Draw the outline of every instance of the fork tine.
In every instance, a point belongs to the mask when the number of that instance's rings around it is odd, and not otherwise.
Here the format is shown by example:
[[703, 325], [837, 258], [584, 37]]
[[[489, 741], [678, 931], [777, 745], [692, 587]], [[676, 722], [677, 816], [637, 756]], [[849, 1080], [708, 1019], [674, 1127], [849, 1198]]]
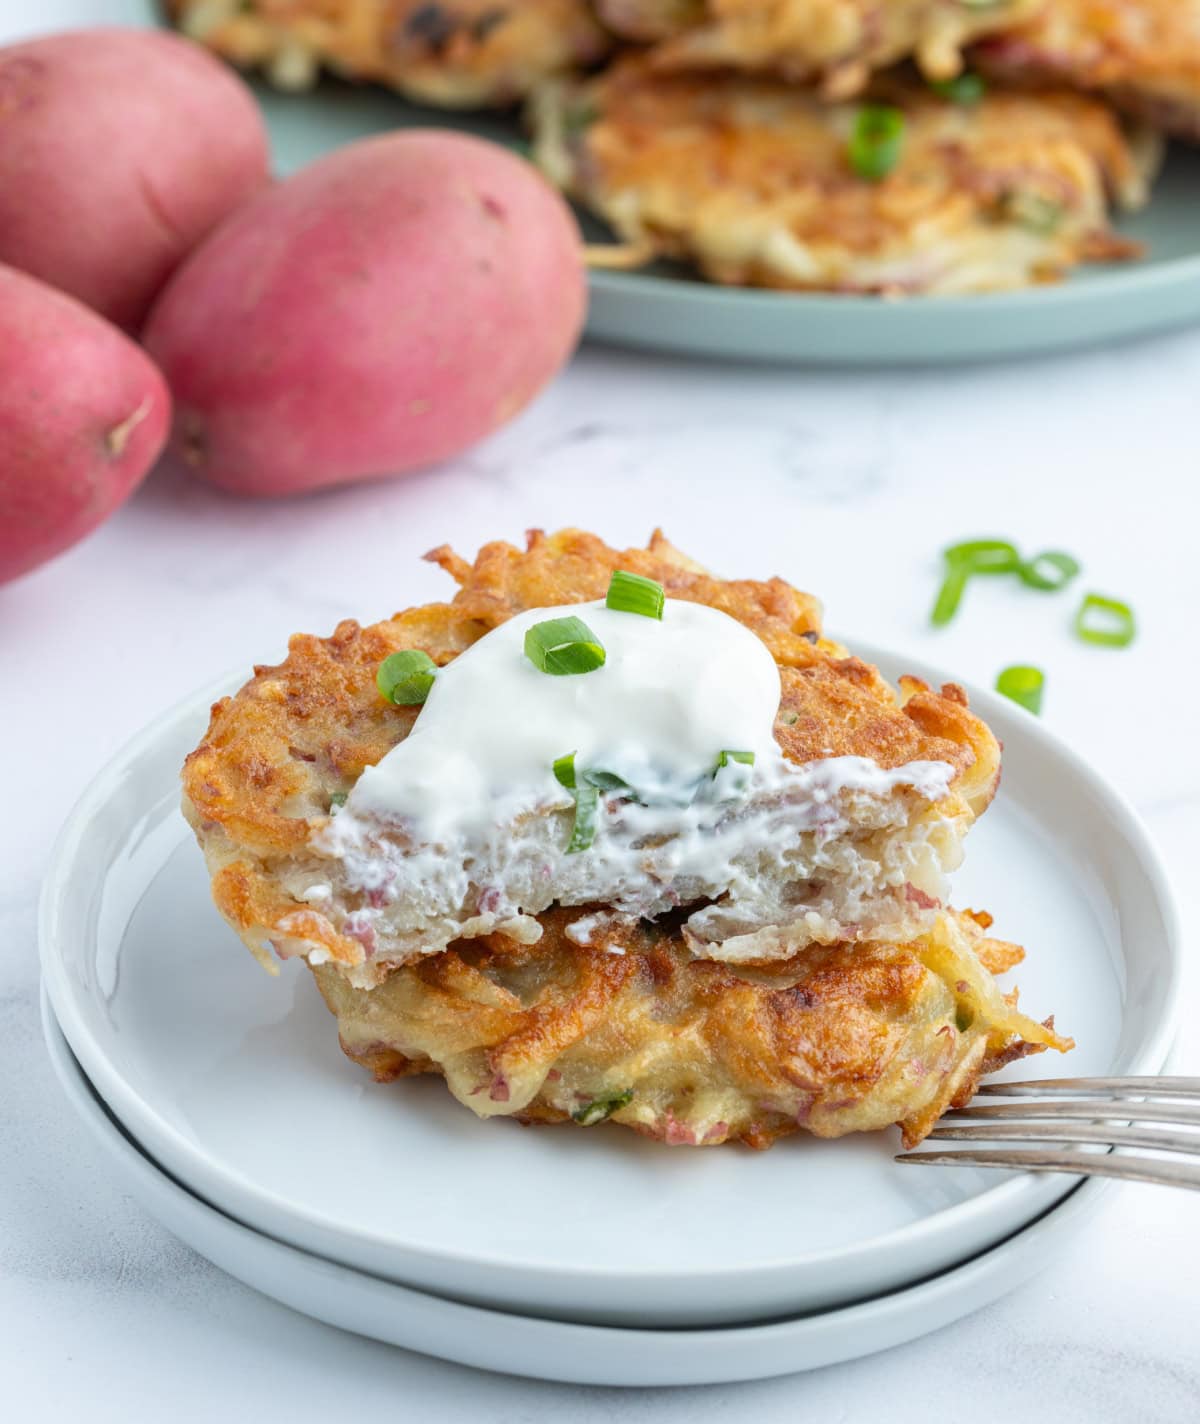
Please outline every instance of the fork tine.
[[1177, 1133], [1155, 1128], [1126, 1127], [1107, 1124], [1044, 1122], [1010, 1124], [1002, 1122], [946, 1127], [939, 1124], [929, 1135], [927, 1140], [958, 1140], [979, 1142], [1042, 1141], [1055, 1145], [1078, 1143], [1094, 1143], [1106, 1146], [1137, 1147], [1196, 1155], [1200, 1159], [1200, 1134], [1188, 1132]]
[[1141, 1120], [1200, 1126], [1200, 1105], [1175, 1106], [1167, 1103], [1138, 1102], [1127, 1099], [1070, 1100], [1064, 1099], [1059, 1101], [974, 1104], [947, 1112], [940, 1121], [960, 1121], [968, 1119], [1002, 1119], [1023, 1118], [1103, 1120], [1114, 1119], [1121, 1121]]
[[1067, 1078], [984, 1084], [977, 1089], [979, 1095], [1014, 1097], [1045, 1093], [1140, 1094], [1152, 1097], [1185, 1098], [1200, 1098], [1200, 1077], [1111, 1077], [1107, 1078]]
[[954, 1149], [942, 1152], [918, 1152], [896, 1156], [895, 1162], [921, 1165], [938, 1165], [973, 1166], [1066, 1173], [1082, 1176], [1102, 1176], [1200, 1190], [1200, 1166], [1150, 1158], [1082, 1152], [1030, 1150], [974, 1151]]

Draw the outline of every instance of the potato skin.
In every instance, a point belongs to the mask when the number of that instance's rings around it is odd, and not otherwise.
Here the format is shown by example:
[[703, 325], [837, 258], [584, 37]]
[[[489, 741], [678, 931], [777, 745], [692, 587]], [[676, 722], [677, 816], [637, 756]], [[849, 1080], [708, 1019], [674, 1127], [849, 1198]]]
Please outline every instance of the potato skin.
[[6, 583], [69, 548], [99, 524], [137, 487], [163, 448], [169, 428], [170, 400], [164, 379], [144, 353], [118, 329], [70, 297], [25, 274], [0, 265], [0, 533], [0, 583]]
[[103, 27], [53, 35], [0, 49], [0, 260], [70, 293], [129, 332], [136, 332], [156, 294], [181, 260], [227, 213], [267, 181], [269, 148], [259, 110], [247, 86], [230, 70], [193, 43], [163, 32]]
[[354, 143], [258, 196], [231, 216], [182, 266], [151, 313], [143, 338], [170, 383], [176, 404], [171, 456], [231, 492], [277, 496], [400, 473], [442, 460], [480, 439], [519, 411], [557, 371], [576, 344], [586, 304], [580, 237], [571, 212], [529, 164], [493, 144], [447, 131], [408, 131]]

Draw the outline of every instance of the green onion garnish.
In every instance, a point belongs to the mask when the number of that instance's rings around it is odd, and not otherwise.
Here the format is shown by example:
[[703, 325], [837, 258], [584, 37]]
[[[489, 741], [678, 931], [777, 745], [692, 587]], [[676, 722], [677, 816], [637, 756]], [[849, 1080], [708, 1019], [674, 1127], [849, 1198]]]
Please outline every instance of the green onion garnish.
[[857, 176], [872, 181], [880, 181], [893, 171], [900, 160], [904, 141], [905, 119], [901, 111], [892, 106], [869, 104], [858, 109], [848, 147], [847, 154], [850, 165]]
[[1040, 714], [1046, 675], [1038, 668], [1033, 666], [1018, 665], [1004, 669], [997, 677], [996, 690], [1035, 715]]
[[632, 1101], [633, 1093], [632, 1088], [610, 1096], [595, 1099], [571, 1114], [573, 1121], [580, 1125], [589, 1126], [603, 1121]]
[[951, 79], [931, 82], [930, 87], [939, 97], [960, 105], [969, 106], [979, 103], [986, 93], [986, 85], [981, 76], [970, 72], [965, 72]]
[[594, 842], [599, 799], [599, 792], [595, 785], [589, 784], [585, 774], [585, 784], [578, 786], [574, 762], [575, 752], [558, 757], [553, 764], [553, 773], [562, 786], [571, 791], [575, 804], [575, 816], [571, 836], [564, 853], [573, 854], [588, 849]]
[[942, 554], [948, 566], [962, 568], [969, 574], [1001, 574], [1017, 571], [1021, 563], [1020, 557], [1015, 545], [1008, 541], [996, 539], [980, 539], [960, 543], [946, 548]]
[[425, 652], [418, 650], [405, 650], [391, 655], [384, 659], [377, 670], [376, 683], [381, 695], [390, 703], [401, 706], [419, 705], [424, 703], [437, 675], [437, 666]]
[[727, 767], [731, 762], [753, 766], [755, 762], [755, 753], [751, 751], [722, 750], [718, 755], [716, 763], [716, 769]]
[[931, 613], [931, 623], [938, 628], [949, 623], [957, 612], [969, 575], [965, 567], [953, 566], [949, 571], [940, 588]]
[[605, 650], [585, 623], [574, 616], [543, 621], [532, 626], [525, 632], [524, 653], [541, 672], [553, 675], [569, 675], [587, 673], [602, 666], [606, 659]]
[[606, 598], [606, 606], [611, 610], [633, 613], [660, 620], [664, 616], [665, 592], [662, 585], [653, 580], [621, 570], [615, 570], [612, 575]]
[[628, 783], [614, 773], [601, 770], [588, 770], [583, 773], [584, 781], [602, 791], [628, 790]]
[[1074, 631], [1082, 641], [1098, 646], [1121, 648], [1129, 646], [1136, 638], [1136, 621], [1132, 609], [1124, 602], [1089, 592], [1084, 598], [1074, 620]]
[[1070, 555], [1059, 551], [1049, 551], [1019, 565], [1017, 572], [1024, 583], [1033, 588], [1044, 591], [1057, 591], [1061, 589], [1079, 574], [1081, 565]]
[[330, 798], [330, 809], [339, 808], [346, 804], [348, 797], [348, 793], [344, 792], [334, 792]]

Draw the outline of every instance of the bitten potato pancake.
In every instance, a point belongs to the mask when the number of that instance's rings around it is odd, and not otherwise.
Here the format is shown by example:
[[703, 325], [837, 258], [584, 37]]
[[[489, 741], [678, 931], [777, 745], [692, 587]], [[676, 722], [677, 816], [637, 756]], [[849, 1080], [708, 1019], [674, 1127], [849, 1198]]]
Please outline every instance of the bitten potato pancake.
[[308, 88], [324, 67], [343, 77], [388, 85], [416, 101], [449, 108], [507, 106], [519, 100], [546, 76], [596, 63], [608, 50], [609, 40], [584, 0], [168, 0], [168, 13], [180, 30], [240, 66], [264, 69], [271, 82], [284, 89]]
[[[914, 937], [929, 930], [948, 894], [946, 876], [961, 860], [961, 840], [994, 793], [999, 777], [999, 745], [955, 684], [935, 692], [916, 679], [903, 679], [898, 696], [876, 670], [821, 636], [818, 603], [782, 581], [725, 580], [709, 576], [656, 533], [648, 548], [618, 552], [590, 534], [569, 530], [549, 537], [536, 531], [523, 551], [502, 542], [486, 545], [473, 565], [444, 548], [429, 555], [461, 584], [453, 603], [414, 608], [367, 628], [345, 621], [328, 640], [297, 634], [282, 665], [259, 668], [239, 693], [214, 705], [210, 728], [184, 768], [184, 808], [208, 860], [217, 905], [251, 950], [269, 962], [270, 952], [331, 964], [361, 987], [377, 984], [394, 965], [443, 951], [454, 941], [498, 933], [534, 945], [543, 933], [539, 916], [556, 904], [592, 904], [605, 857], [570, 854], [572, 814], [559, 800], [536, 811], [495, 837], [503, 861], [450, 866], [436, 847], [411, 851], [402, 822], [377, 823], [351, 854], [338, 847], [337, 829], [355, 805], [340, 806], [362, 774], [408, 736], [420, 710], [386, 702], [375, 684], [379, 662], [399, 650], [420, 650], [441, 668], [522, 611], [601, 598], [617, 567], [662, 583], [668, 598], [716, 608], [758, 636], [775, 661], [781, 691], [772, 735], [787, 767], [825, 766], [847, 756], [896, 774], [879, 795], [851, 788], [794, 802], [786, 789], [734, 804], [714, 828], [744, 833], [720, 895], [686, 880], [670, 840], [647, 843], [615, 923], [683, 910], [678, 935], [697, 956], [743, 962], [787, 959], [806, 943]], [[938, 791], [916, 790], [917, 768], [941, 768]], [[408, 863], [424, 869], [407, 880]]]
[[1200, 0], [1054, 0], [1042, 6], [1032, 19], [993, 38], [978, 48], [973, 60], [998, 81], [1035, 84], [1053, 83], [1096, 92], [1160, 129], [1200, 143]]
[[671, 928], [644, 922], [577, 945], [569, 932], [579, 913], [556, 909], [543, 917], [543, 937], [535, 947], [521, 947], [502, 937], [461, 943], [414, 966], [395, 970], [374, 990], [356, 989], [329, 964], [312, 970], [337, 1021], [343, 1050], [381, 1081], [423, 1072], [441, 1072], [455, 1097], [482, 1118], [511, 1115], [525, 1122], [594, 1124], [608, 1119], [671, 1145], [709, 1146], [739, 1140], [761, 1149], [799, 1129], [828, 1138], [900, 1124], [906, 1147], [916, 1146], [948, 1107], [969, 1101], [981, 1076], [1047, 1046], [1066, 1052], [1072, 1042], [1020, 1013], [991, 977], [1020, 961], [1023, 950], [986, 937], [990, 916], [947, 913], [918, 941], [813, 947], [790, 960], [756, 970], [693, 959]]
[[931, 79], [950, 79], [962, 70], [962, 48], [976, 38], [998, 32], [1035, 13], [1043, 0], [887, 0], [598, 0], [599, 14], [612, 29], [628, 38], [660, 41], [653, 62], [664, 69], [728, 68], [776, 73], [788, 79], [819, 83], [827, 97], [845, 98], [860, 92], [874, 71], [912, 56]]
[[[947, 101], [918, 83], [884, 80], [870, 92], [871, 110], [849, 103], [830, 106], [780, 80], [728, 74], [679, 75], [659, 73], [647, 57], [626, 58], [590, 82], [546, 85], [532, 107], [536, 159], [551, 179], [606, 220], [636, 255], [689, 259], [715, 282], [766, 287], [881, 294], [982, 292], [1056, 280], [1078, 263], [1129, 258], [1141, 250], [1110, 228], [1109, 203], [1134, 208], [1145, 201], [1160, 149], [1152, 141], [1135, 143], [1104, 105], [1075, 93], [991, 93], [972, 106]], [[865, 177], [855, 144], [862, 123], [877, 119], [882, 108], [889, 128], [883, 166]]]

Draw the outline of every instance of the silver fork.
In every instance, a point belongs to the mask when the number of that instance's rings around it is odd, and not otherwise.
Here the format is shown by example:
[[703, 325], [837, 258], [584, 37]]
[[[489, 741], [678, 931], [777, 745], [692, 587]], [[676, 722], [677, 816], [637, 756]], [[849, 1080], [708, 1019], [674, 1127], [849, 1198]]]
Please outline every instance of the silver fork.
[[[1115, 1077], [1054, 1079], [982, 1085], [968, 1106], [944, 1114], [926, 1140], [978, 1143], [1020, 1142], [1041, 1144], [1035, 1147], [982, 1151], [964, 1147], [940, 1151], [917, 1151], [897, 1156], [896, 1161], [909, 1164], [968, 1165], [1113, 1177], [1200, 1190], [1200, 1131], [1178, 1132], [1139, 1123], [1163, 1123], [1200, 1129], [1200, 1077]], [[1189, 1162], [1126, 1153], [1128, 1147], [1188, 1156]], [[979, 1103], [979, 1097], [1040, 1098], [1034, 1102]], [[1085, 1149], [1091, 1145], [1110, 1148], [1108, 1153]]]

